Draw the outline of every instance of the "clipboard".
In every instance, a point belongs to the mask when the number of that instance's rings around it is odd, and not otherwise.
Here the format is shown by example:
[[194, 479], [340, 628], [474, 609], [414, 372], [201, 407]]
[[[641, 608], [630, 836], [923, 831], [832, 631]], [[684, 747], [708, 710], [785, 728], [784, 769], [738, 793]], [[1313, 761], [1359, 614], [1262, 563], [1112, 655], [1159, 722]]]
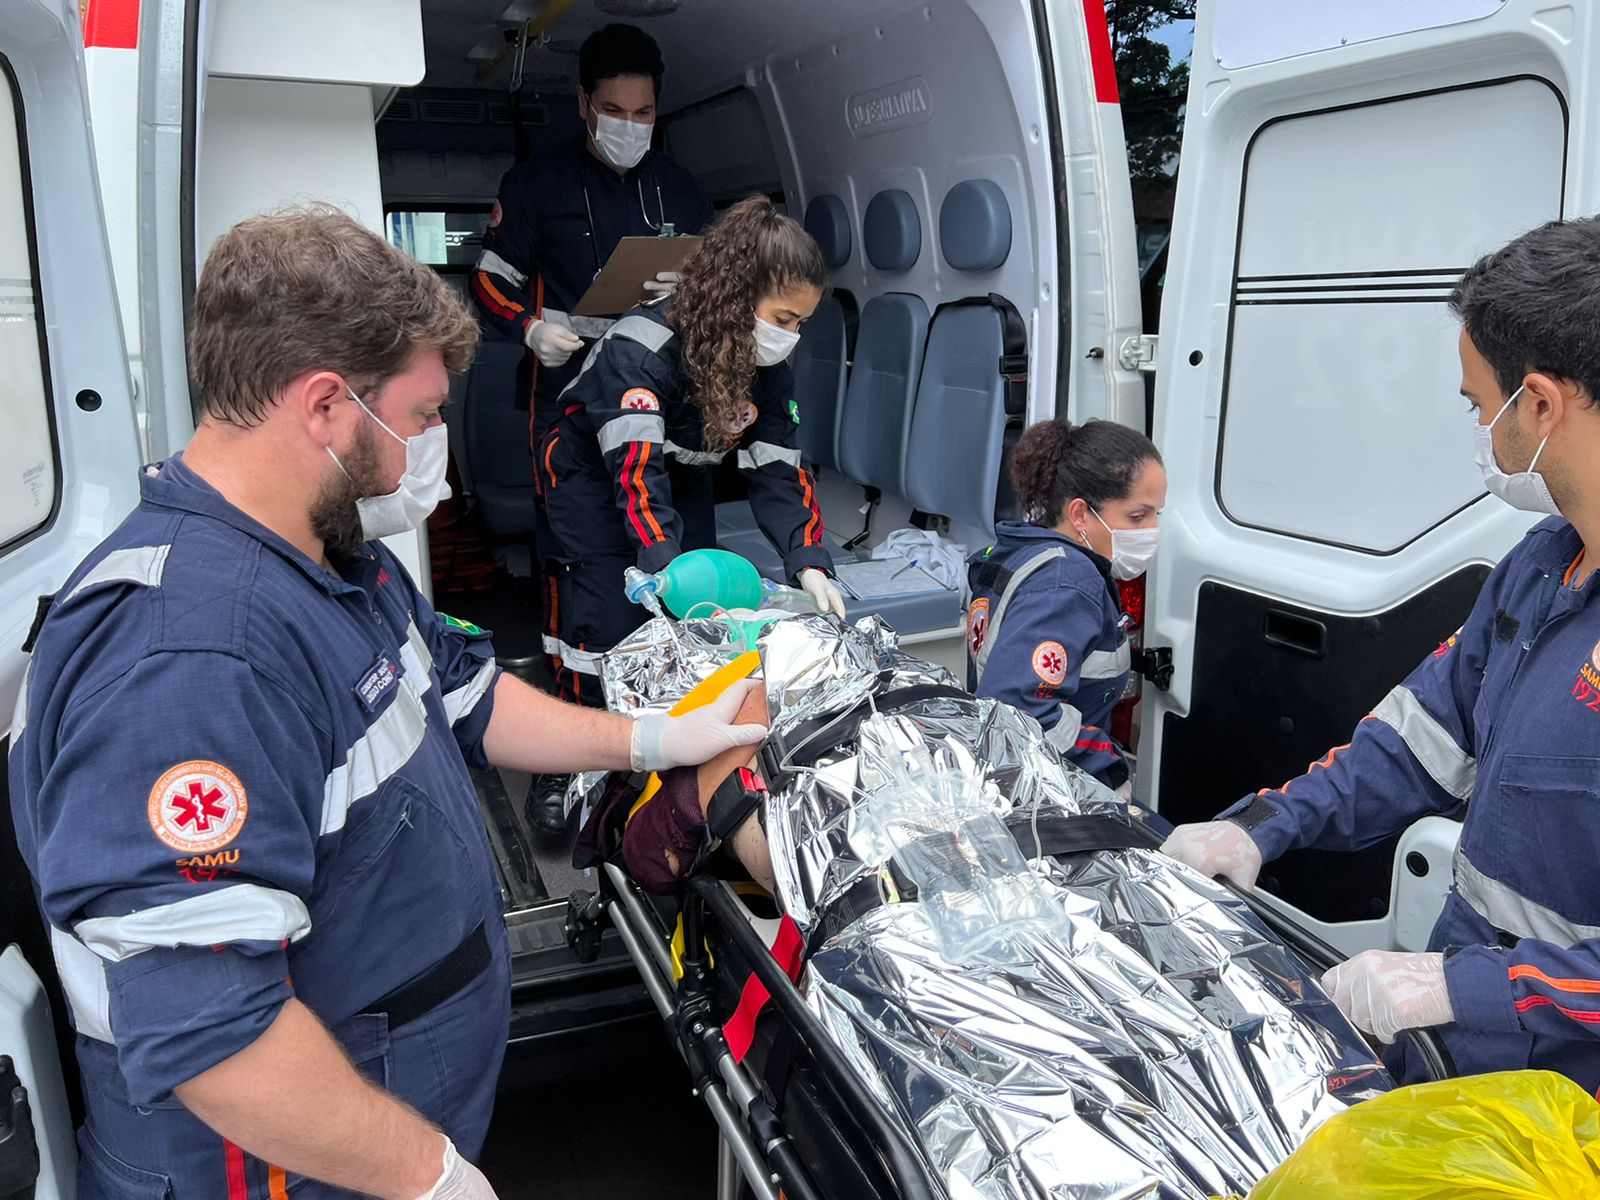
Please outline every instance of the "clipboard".
[[651, 298], [643, 289], [643, 283], [654, 279], [658, 273], [679, 270], [701, 243], [700, 236], [631, 236], [622, 238], [587, 291], [571, 311], [573, 316], [593, 316], [614, 317]]

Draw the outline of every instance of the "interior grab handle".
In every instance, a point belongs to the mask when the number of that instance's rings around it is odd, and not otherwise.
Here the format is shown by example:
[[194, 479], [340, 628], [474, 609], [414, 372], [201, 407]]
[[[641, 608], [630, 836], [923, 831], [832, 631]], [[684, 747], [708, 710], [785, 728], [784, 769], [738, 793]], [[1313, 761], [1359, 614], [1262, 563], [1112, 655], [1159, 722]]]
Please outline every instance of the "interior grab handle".
[[1268, 608], [1264, 624], [1264, 638], [1270, 644], [1289, 651], [1317, 659], [1324, 657], [1326, 648], [1327, 626], [1321, 621], [1282, 609]]

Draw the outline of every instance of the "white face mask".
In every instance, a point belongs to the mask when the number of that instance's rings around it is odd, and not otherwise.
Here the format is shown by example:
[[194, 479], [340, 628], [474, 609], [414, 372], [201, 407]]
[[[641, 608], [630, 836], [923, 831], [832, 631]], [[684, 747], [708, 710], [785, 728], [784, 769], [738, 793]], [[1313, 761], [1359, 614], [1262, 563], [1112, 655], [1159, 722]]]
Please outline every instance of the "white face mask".
[[789, 358], [801, 339], [799, 333], [782, 328], [757, 317], [754, 330], [757, 365], [761, 367], [775, 366]]
[[[358, 498], [357, 503], [363, 538], [369, 541], [414, 530], [422, 524], [442, 500], [452, 494], [446, 479], [448, 459], [448, 431], [442, 423], [412, 438], [402, 438], [381, 421], [352, 390], [350, 396], [381, 429], [405, 447], [405, 468], [396, 490], [383, 495]], [[328, 452], [343, 472], [343, 466], [329, 447]]]
[[1112, 544], [1111, 571], [1113, 578], [1123, 581], [1132, 580], [1146, 573], [1157, 553], [1159, 538], [1159, 528], [1112, 529], [1096, 511], [1090, 509], [1110, 535]]
[[591, 134], [595, 145], [604, 159], [616, 169], [626, 171], [637, 165], [651, 148], [653, 123], [640, 123], [596, 113], [596, 130]]
[[1496, 461], [1493, 444], [1493, 428], [1512, 407], [1525, 390], [1519, 387], [1488, 425], [1478, 423], [1474, 428], [1476, 461], [1488, 491], [1513, 507], [1528, 512], [1558, 515], [1560, 511], [1553, 498], [1543, 477], [1534, 471], [1548, 441], [1548, 435], [1540, 444], [1526, 470], [1514, 473], [1503, 472]]

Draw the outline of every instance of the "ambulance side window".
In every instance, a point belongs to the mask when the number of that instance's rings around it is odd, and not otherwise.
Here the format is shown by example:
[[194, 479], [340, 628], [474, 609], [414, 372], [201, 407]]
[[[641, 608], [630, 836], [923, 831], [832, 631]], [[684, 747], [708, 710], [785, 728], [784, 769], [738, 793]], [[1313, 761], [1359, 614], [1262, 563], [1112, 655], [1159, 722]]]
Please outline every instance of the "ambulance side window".
[[46, 527], [58, 505], [60, 485], [45, 347], [45, 325], [39, 292], [20, 94], [8, 63], [0, 55], [0, 365], [0, 516], [0, 554]]

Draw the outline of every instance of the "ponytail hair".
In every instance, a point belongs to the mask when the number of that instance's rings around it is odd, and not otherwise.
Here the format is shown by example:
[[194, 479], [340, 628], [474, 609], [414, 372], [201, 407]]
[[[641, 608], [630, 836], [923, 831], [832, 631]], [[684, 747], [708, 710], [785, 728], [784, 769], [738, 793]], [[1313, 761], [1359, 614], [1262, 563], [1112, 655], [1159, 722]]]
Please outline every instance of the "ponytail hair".
[[1048, 528], [1061, 524], [1065, 507], [1074, 499], [1081, 498], [1096, 510], [1109, 501], [1127, 499], [1140, 468], [1147, 462], [1162, 463], [1159, 451], [1145, 435], [1113, 421], [1093, 420], [1078, 426], [1059, 418], [1038, 423], [1025, 430], [1012, 455], [1011, 478], [1024, 518], [1031, 524]]
[[757, 194], [737, 203], [718, 219], [688, 262], [670, 303], [668, 322], [681, 338], [694, 403], [700, 406], [707, 449], [723, 449], [733, 443], [736, 416], [750, 399], [756, 369], [754, 337], [756, 303], [767, 296], [802, 284], [824, 290], [828, 275], [818, 246], [799, 223], [779, 212], [770, 199]]

